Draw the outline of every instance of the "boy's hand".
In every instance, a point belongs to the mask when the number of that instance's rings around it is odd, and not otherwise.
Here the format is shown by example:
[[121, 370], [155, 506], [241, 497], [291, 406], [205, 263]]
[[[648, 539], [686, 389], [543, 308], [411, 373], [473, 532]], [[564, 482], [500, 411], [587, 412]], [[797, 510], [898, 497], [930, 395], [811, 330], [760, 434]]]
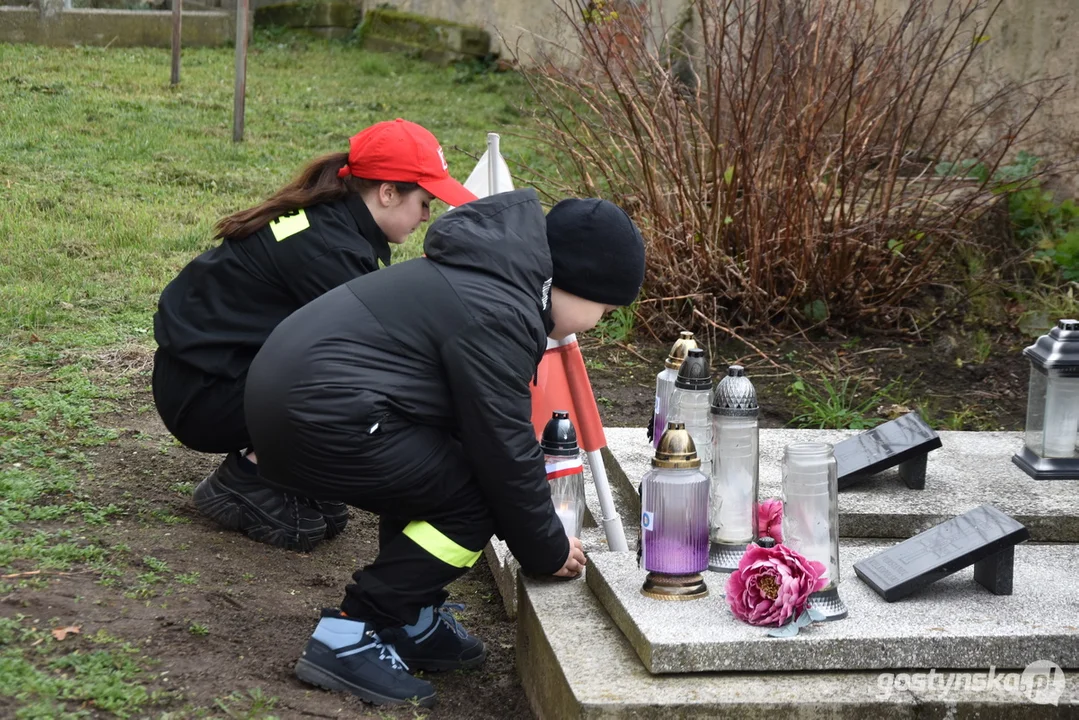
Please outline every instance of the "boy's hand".
[[566, 577], [570, 578], [578, 576], [583, 568], [587, 561], [583, 551], [581, 541], [575, 537], [569, 537], [570, 553], [565, 563], [561, 569], [553, 575], [557, 577]]

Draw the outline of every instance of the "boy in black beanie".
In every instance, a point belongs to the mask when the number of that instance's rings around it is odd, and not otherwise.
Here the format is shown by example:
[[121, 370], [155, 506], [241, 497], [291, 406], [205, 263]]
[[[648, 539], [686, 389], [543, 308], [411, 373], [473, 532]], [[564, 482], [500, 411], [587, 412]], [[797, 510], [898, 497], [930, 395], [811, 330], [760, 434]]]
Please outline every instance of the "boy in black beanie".
[[555, 205], [546, 217], [547, 235], [553, 266], [553, 285], [564, 292], [612, 307], [628, 306], [636, 299], [644, 279], [644, 247], [639, 231], [625, 212], [611, 202], [600, 199], [566, 199]]
[[283, 490], [319, 499], [341, 501], [380, 515], [380, 550], [374, 562], [355, 573], [339, 609], [325, 610], [295, 669], [301, 679], [324, 688], [347, 691], [375, 703], [435, 702], [434, 688], [409, 672], [471, 668], [485, 660], [484, 644], [462, 628], [452, 614], [444, 587], [474, 565], [492, 534], [502, 536], [526, 573], [575, 577], [586, 563], [579, 539], [567, 537], [551, 503], [542, 454], [532, 424], [529, 386], [550, 337], [557, 339], [594, 327], [605, 311], [633, 302], [644, 278], [644, 250], [640, 233], [622, 210], [603, 200], [566, 200], [545, 217], [533, 190], [522, 190], [471, 202], [440, 217], [427, 232], [424, 256], [353, 280], [312, 302], [277, 326], [252, 365], [247, 382], [246, 413], [264, 478]]

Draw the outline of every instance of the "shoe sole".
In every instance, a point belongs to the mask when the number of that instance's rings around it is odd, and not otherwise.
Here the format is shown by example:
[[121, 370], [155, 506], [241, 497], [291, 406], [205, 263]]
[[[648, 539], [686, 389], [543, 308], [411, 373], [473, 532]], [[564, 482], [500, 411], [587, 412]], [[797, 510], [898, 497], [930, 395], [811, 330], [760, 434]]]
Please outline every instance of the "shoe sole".
[[326, 522], [327, 527], [325, 535], [325, 539], [331, 539], [341, 534], [345, 529], [349, 520], [349, 515], [346, 507], [346, 512], [341, 516], [335, 516], [323, 514], [323, 517]]
[[198, 511], [227, 529], [242, 532], [253, 540], [286, 549], [307, 552], [313, 549], [326, 535], [325, 529], [320, 532], [300, 532], [271, 525], [261, 511], [254, 507], [241, 496], [218, 482], [213, 472], [196, 487], [194, 494], [194, 501]]
[[474, 658], [458, 661], [436, 661], [425, 662], [418, 660], [410, 660], [401, 656], [406, 665], [411, 669], [428, 672], [444, 672], [456, 670], [466, 670], [475, 668], [483, 664], [487, 656], [485, 648], [482, 653]]
[[327, 670], [309, 661], [305, 658], [300, 658], [295, 667], [295, 674], [301, 680], [307, 683], [327, 690], [345, 692], [352, 694], [367, 702], [382, 705], [400, 705], [416, 703], [423, 707], [430, 708], [434, 706], [436, 701], [436, 694], [421, 698], [402, 699], [385, 696], [350, 682]]

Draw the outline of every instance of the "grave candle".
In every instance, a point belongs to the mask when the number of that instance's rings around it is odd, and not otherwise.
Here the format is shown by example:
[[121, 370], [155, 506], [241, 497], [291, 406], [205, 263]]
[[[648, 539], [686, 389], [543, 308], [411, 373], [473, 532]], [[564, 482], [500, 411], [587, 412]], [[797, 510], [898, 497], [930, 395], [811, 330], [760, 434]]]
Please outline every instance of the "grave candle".
[[817, 442], [791, 444], [786, 446], [782, 463], [783, 529], [784, 544], [810, 560], [819, 561], [827, 568], [828, 582], [824, 589], [810, 596], [810, 606], [821, 611], [827, 620], [837, 620], [847, 616], [847, 611], [838, 594], [839, 571], [838, 516], [838, 492], [837, 467], [832, 445]]
[[555, 511], [561, 522], [568, 537], [579, 537], [580, 531], [580, 523], [577, 518], [577, 514], [575, 510], [570, 509], [568, 501], [556, 507]]
[[756, 538], [757, 518], [759, 453], [758, 405], [755, 388], [745, 375], [743, 366], [735, 365], [729, 368], [726, 377], [717, 384], [711, 405], [713, 463], [711, 477], [709, 570], [729, 572], [736, 570], [748, 544]]
[[707, 477], [711, 477], [712, 457], [712, 426], [709, 414], [711, 395], [711, 378], [709, 364], [703, 349], [691, 348], [679, 369], [671, 397], [668, 422], [679, 422], [684, 424], [692, 439], [701, 463], [700, 470]]
[[1049, 377], [1046, 392], [1044, 451], [1047, 457], [1072, 457], [1076, 455], [1076, 437], [1079, 432], [1079, 377]]
[[575, 431], [567, 411], [554, 411], [543, 431], [540, 444], [545, 456], [546, 471], [555, 510], [569, 537], [581, 537], [585, 504], [583, 469]]
[[1065, 319], [1023, 351], [1031, 364], [1024, 449], [1013, 457], [1013, 462], [1034, 478], [1040, 480], [1079, 479], [1079, 320]]
[[664, 431], [667, 426], [670, 402], [679, 368], [687, 355], [689, 349], [698, 347], [692, 332], [682, 331], [679, 338], [673, 345], [665, 362], [665, 368], [657, 376], [653, 420], [652, 424], [653, 432], [652, 439], [654, 448], [658, 448], [660, 440]]
[[708, 591], [701, 574], [708, 567], [708, 479], [700, 470], [700, 462], [691, 437], [682, 423], [669, 423], [652, 461], [652, 468], [642, 479], [641, 562], [648, 574], [641, 593], [656, 599], [675, 600], [693, 599], [706, 596]]

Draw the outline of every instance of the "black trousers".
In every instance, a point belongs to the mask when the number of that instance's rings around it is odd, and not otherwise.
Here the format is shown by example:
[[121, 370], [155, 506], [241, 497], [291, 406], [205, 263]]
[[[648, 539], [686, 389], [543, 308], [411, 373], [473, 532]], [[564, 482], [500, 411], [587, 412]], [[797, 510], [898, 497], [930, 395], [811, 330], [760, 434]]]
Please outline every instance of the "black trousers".
[[156, 408], [166, 428], [186, 447], [205, 453], [226, 453], [243, 449], [251, 445], [244, 413], [244, 395], [246, 375], [234, 380], [208, 374], [173, 357], [159, 348], [155, 353], [152, 380], [152, 389]]
[[380, 414], [376, 422], [346, 428], [296, 420], [278, 405], [264, 401], [268, 394], [252, 392], [248, 400], [248, 417], [255, 446], [259, 448], [259, 472], [266, 481], [282, 490], [322, 500], [341, 501], [380, 516], [379, 553], [374, 562], [355, 572], [341, 604], [342, 611], [379, 629], [415, 623], [422, 608], [442, 603], [447, 598], [446, 585], [466, 573], [477, 560], [494, 531], [494, 520], [459, 443], [446, 430], [412, 423], [388, 413]]

